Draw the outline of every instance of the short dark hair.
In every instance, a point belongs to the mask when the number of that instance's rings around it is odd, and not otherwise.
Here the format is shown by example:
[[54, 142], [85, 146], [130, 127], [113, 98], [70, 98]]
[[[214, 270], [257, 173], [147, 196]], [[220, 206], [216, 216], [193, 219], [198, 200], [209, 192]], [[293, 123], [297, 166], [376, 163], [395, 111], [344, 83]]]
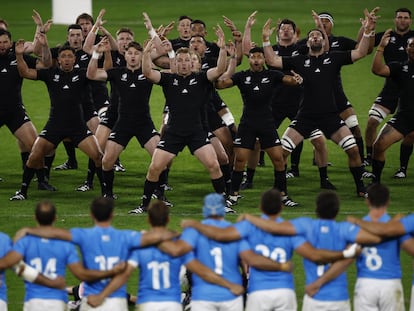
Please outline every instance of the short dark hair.
[[60, 55], [60, 53], [64, 51], [69, 50], [73, 52], [73, 54], [76, 54], [76, 50], [68, 44], [66, 44], [62, 45], [61, 47], [59, 47], [58, 51], [58, 55]]
[[80, 19], [84, 19], [88, 20], [93, 24], [94, 24], [94, 20], [93, 18], [90, 14], [86, 13], [83, 13], [79, 15], [76, 19], [75, 23], [78, 24]]
[[37, 203], [35, 209], [35, 213], [36, 221], [41, 225], [48, 226], [46, 225], [51, 225], [54, 221], [56, 217], [56, 209], [53, 203], [49, 201], [45, 200], [44, 200]]
[[375, 208], [381, 207], [385, 206], [388, 202], [390, 197], [390, 195], [388, 187], [382, 184], [377, 183], [370, 185], [367, 189], [367, 198], [371, 206]]
[[134, 48], [139, 51], [143, 51], [143, 49], [140, 43], [133, 41], [129, 43], [128, 43], [126, 47], [126, 51], [127, 50], [131, 47]]
[[128, 33], [132, 36], [134, 37], [134, 33], [130, 28], [126, 27], [121, 27], [121, 28], [117, 30], [116, 34], [117, 36], [121, 33]]
[[316, 199], [316, 213], [319, 218], [324, 219], [335, 219], [339, 211], [340, 203], [340, 201], [338, 195], [333, 191], [324, 191], [319, 194]]
[[205, 40], [204, 36], [197, 34], [193, 35], [192, 35], [190, 39], [191, 42], [191, 39], [196, 38], [202, 38], [202, 39], [205, 44]]
[[72, 24], [68, 26], [67, 31], [68, 33], [71, 29], [75, 29], [82, 30], [82, 27], [80, 25], [76, 24]]
[[196, 24], [201, 24], [205, 27], [203, 28], [206, 28], [206, 26], [205, 22], [199, 19], [195, 19], [197, 20], [192, 20], [191, 25]]
[[264, 54], [264, 51], [262, 47], [255, 47], [249, 50], [249, 54], [257, 53], [261, 53]]
[[9, 28], [8, 22], [5, 20], [0, 18], [0, 23], [5, 25], [7, 29], [8, 28]]
[[282, 24], [286, 24], [291, 25], [294, 31], [296, 31], [296, 25], [294, 21], [289, 19], [285, 19], [281, 20], [278, 26], [279, 31]]
[[11, 40], [11, 34], [8, 30], [0, 29], [0, 36], [5, 35]]
[[102, 197], [97, 197], [92, 201], [90, 206], [90, 210], [92, 214], [97, 221], [105, 221], [109, 220], [113, 212], [114, 208], [114, 200], [110, 198]]
[[277, 189], [273, 188], [271, 189], [266, 191], [262, 193], [261, 198], [261, 210], [267, 215], [274, 215], [279, 214], [282, 208], [282, 200], [280, 192]]
[[189, 19], [187, 20], [193, 21], [192, 18], [186, 15], [181, 15], [180, 17], [179, 15], [178, 21], [184, 20], [185, 19]]
[[400, 8], [395, 11], [395, 16], [400, 12], [404, 12], [409, 14], [410, 18], [411, 16], [411, 11], [407, 8]]
[[169, 214], [169, 208], [163, 201], [159, 200], [155, 200], [150, 203], [150, 204], [147, 211], [148, 215], [149, 223], [150, 221], [151, 226], [165, 226], [168, 224]]

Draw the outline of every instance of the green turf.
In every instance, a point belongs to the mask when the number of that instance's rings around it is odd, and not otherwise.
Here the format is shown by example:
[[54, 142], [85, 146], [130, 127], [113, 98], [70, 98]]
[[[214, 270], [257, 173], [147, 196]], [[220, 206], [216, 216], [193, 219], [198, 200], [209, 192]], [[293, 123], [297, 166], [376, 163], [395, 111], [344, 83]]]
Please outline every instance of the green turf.
[[[144, 10], [151, 16], [154, 25], [165, 24], [181, 15], [186, 15], [206, 21], [209, 31], [208, 40], [214, 40], [212, 26], [222, 22], [221, 16], [225, 15], [233, 20], [242, 31], [246, 18], [253, 10], [258, 10], [257, 23], [253, 30], [253, 41], [261, 43], [260, 30], [266, 19], [271, 16], [274, 20], [287, 17], [293, 19], [305, 34], [312, 26], [311, 9], [318, 11], [326, 10], [333, 13], [335, 20], [334, 34], [355, 38], [359, 25], [359, 19], [364, 8], [382, 7], [377, 27], [379, 31], [391, 27], [394, 11], [397, 7], [409, 7], [412, 1], [329, 1], [325, 0], [311, 1], [245, 1], [188, 1], [149, 1], [101, 0], [94, 1], [93, 8], [95, 17], [100, 8], [106, 8], [107, 29], [114, 33], [120, 26], [130, 26], [135, 32], [136, 40], [142, 42], [146, 37], [141, 14]], [[1, 217], [1, 230], [11, 235], [20, 227], [33, 225], [33, 206], [39, 199], [49, 198], [57, 204], [59, 216], [57, 226], [68, 228], [75, 226], [90, 226], [92, 223], [88, 215], [88, 204], [93, 197], [100, 193], [97, 189], [89, 193], [78, 193], [73, 190], [84, 181], [86, 174], [86, 157], [78, 152], [79, 169], [75, 171], [60, 172], [52, 171], [51, 183], [60, 189], [55, 194], [38, 191], [35, 183], [30, 187], [29, 200], [22, 202], [8, 202], [9, 198], [19, 186], [21, 177], [21, 161], [15, 140], [6, 127], [1, 127], [0, 132], [1, 141], [0, 176], [5, 180], [0, 183]], [[200, 209], [202, 197], [213, 189], [205, 169], [185, 150], [175, 161], [170, 176], [170, 183], [175, 189], [167, 196], [173, 203], [171, 226], [177, 229], [181, 219], [187, 217], [201, 218]], [[114, 224], [117, 228], [147, 229], [145, 216], [128, 216], [127, 211], [139, 203], [147, 167], [151, 159], [134, 140], [120, 157], [127, 170], [124, 174], [117, 172], [114, 191], [119, 196]], [[370, 69], [372, 59], [372, 54], [356, 64], [343, 69], [344, 88], [358, 115], [362, 130], [365, 129], [368, 109], [382, 86], [383, 80], [371, 74]], [[287, 182], [293, 198], [301, 203], [301, 209], [284, 210], [284, 218], [290, 218], [305, 215], [313, 215], [314, 199], [319, 190], [319, 179], [317, 169], [311, 165], [312, 153], [310, 143], [305, 143], [301, 164], [301, 177]], [[329, 159], [334, 165], [328, 169], [330, 178], [337, 188], [342, 201], [340, 220], [347, 214], [362, 216], [366, 211], [363, 200], [356, 198], [352, 178], [349, 172], [345, 155], [338, 147], [329, 142]], [[18, 0], [3, 5], [0, 15], [9, 22], [13, 38], [32, 39], [34, 27], [30, 16], [32, 8], [36, 8], [45, 20], [51, 16], [50, 1]], [[392, 195], [391, 213], [399, 212], [410, 213], [412, 200], [410, 191], [414, 185], [410, 170], [407, 180], [394, 180], [390, 178], [398, 166], [399, 145], [395, 144], [387, 153], [387, 160], [382, 180], [389, 185]], [[48, 114], [49, 102], [45, 86], [42, 82], [25, 81], [23, 95], [27, 110], [38, 130], [42, 129]], [[257, 170], [253, 189], [243, 192], [244, 197], [236, 208], [240, 212], [258, 213], [257, 206], [260, 193], [273, 185], [273, 174], [269, 159], [266, 159], [266, 166]], [[22, 282], [8, 272], [9, 311], [20, 310], [23, 294]], [[241, 110], [241, 100], [237, 89], [221, 91], [223, 98], [238, 120]], [[161, 113], [164, 102], [159, 86], [155, 86], [151, 99], [152, 114], [156, 124], [160, 124]], [[55, 24], [48, 35], [50, 47], [65, 41], [65, 26]], [[411, 284], [411, 259], [404, 255], [403, 259], [405, 298], [408, 303]], [[299, 304], [303, 295], [304, 279], [301, 265], [296, 257], [295, 279]], [[66, 158], [63, 147], [58, 147], [55, 165], [61, 164]], [[349, 275], [351, 294], [356, 276], [352, 267]], [[129, 289], [136, 290], [136, 278], [130, 278]], [[76, 281], [70, 276], [67, 284], [71, 284]], [[287, 125], [286, 121], [280, 131], [280, 136]], [[178, 36], [174, 30], [170, 38]], [[241, 68], [246, 68], [246, 61]], [[235, 220], [234, 215], [228, 219]]]

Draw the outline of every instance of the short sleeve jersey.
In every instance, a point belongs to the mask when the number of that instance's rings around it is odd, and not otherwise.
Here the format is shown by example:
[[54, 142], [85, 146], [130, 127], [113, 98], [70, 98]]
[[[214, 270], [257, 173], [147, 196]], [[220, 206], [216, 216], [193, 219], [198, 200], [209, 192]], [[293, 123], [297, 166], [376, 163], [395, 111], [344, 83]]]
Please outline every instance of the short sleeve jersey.
[[[82, 256], [84, 266], [88, 269], [99, 270], [103, 271], [111, 269], [115, 265], [122, 261], [127, 262], [129, 251], [133, 248], [140, 248], [141, 240], [141, 233], [129, 230], [118, 230], [112, 227], [102, 227], [96, 226], [92, 228], [74, 228], [70, 230], [72, 238], [72, 242], [79, 246]], [[85, 296], [92, 294], [96, 294], [102, 291], [111, 279], [109, 279], [92, 282], [85, 282], [84, 290]], [[124, 284], [122, 287], [111, 294], [110, 297], [120, 297], [124, 298], [126, 294], [126, 287]]]
[[243, 113], [240, 122], [241, 124], [245, 124], [257, 126], [259, 124], [273, 124], [272, 107], [272, 98], [275, 88], [281, 83], [284, 76], [283, 72], [272, 70], [267, 70], [265, 69], [259, 72], [255, 72], [248, 70], [235, 73], [231, 78], [233, 82], [240, 90], [243, 102]]
[[[66, 267], [68, 265], [79, 262], [77, 252], [73, 244], [69, 242], [55, 239], [47, 239], [29, 235], [17, 241], [13, 248], [13, 250], [20, 254], [25, 262], [32, 267], [43, 274], [47, 277], [52, 278], [58, 276], [65, 277]], [[26, 291], [25, 296], [25, 301], [36, 298], [43, 299], [55, 299], [67, 302], [68, 300], [66, 290], [51, 288], [25, 281], [25, 287]]]
[[[247, 240], [252, 250], [257, 253], [278, 262], [284, 263], [292, 259], [293, 251], [307, 241], [301, 236], [281, 236], [268, 233], [258, 228], [249, 222], [247, 221], [242, 221], [233, 225], [239, 233], [241, 237]], [[251, 266], [249, 275], [248, 292], [250, 293], [259, 290], [266, 290], [280, 288], [287, 288], [294, 289], [293, 273], [274, 271], [268, 271], [257, 269]], [[283, 222], [282, 218], [278, 217], [274, 222]], [[262, 215], [262, 219], [269, 219], [267, 215]]]
[[[228, 281], [241, 285], [242, 281], [239, 268], [239, 254], [244, 251], [251, 249], [245, 240], [237, 241], [238, 242], [223, 243], [212, 240], [202, 235], [197, 231], [192, 228], [186, 228], [182, 234], [181, 239], [193, 247], [195, 258]], [[218, 302], [230, 300], [236, 298], [228, 289], [206, 282], [197, 276], [193, 274], [192, 300], [204, 300]], [[224, 220], [206, 219], [201, 223], [213, 226], [224, 228], [232, 224]]]
[[[0, 232], [0, 257], [4, 257], [8, 252], [12, 250], [12, 242], [8, 235], [4, 234], [5, 233]], [[4, 270], [0, 272], [0, 300], [7, 302], [7, 290], [6, 281], [5, 270]]]
[[[312, 246], [319, 249], [325, 249], [335, 251], [341, 251], [350, 243], [354, 243], [357, 235], [360, 229], [356, 226], [347, 222], [337, 222], [333, 220], [315, 219], [307, 218], [303, 217], [294, 219], [290, 221], [295, 228], [296, 234], [303, 235]], [[349, 298], [347, 285], [346, 272], [344, 272], [324, 286], [321, 287], [319, 291], [313, 298], [317, 300], [328, 301], [335, 301], [346, 300]], [[306, 279], [306, 284], [312, 283], [326, 272], [330, 265], [326, 264], [319, 265], [306, 259], [303, 259]]]
[[49, 117], [49, 122], [54, 122], [61, 127], [74, 128], [72, 127], [81, 126], [84, 122], [81, 107], [83, 96], [87, 86], [86, 69], [74, 69], [68, 73], [57, 68], [50, 68], [48, 69], [41, 69], [37, 71], [37, 79], [44, 81], [47, 86], [51, 103], [51, 107]]
[[[410, 235], [405, 235], [398, 238], [386, 240], [383, 242], [375, 245], [363, 247], [362, 252], [357, 258], [356, 265], [357, 263], [357, 277], [365, 278], [384, 279], [401, 279], [400, 252], [400, 245], [406, 240], [410, 238]], [[379, 218], [378, 222], [384, 223], [389, 221], [391, 218], [388, 214], [384, 214]], [[362, 219], [366, 221], [372, 221], [371, 217], [368, 215]]]
[[181, 257], [172, 257], [160, 251], [157, 247], [153, 246], [134, 250], [129, 258], [128, 263], [139, 268], [139, 290], [137, 294], [139, 304], [150, 302], [167, 301], [180, 302], [181, 294], [181, 287], [179, 277], [181, 266], [186, 264], [195, 258], [191, 252]]
[[328, 114], [337, 112], [334, 96], [334, 91], [340, 70], [343, 65], [352, 64], [351, 51], [345, 52], [328, 52], [323, 54], [318, 57], [306, 55], [301, 55], [293, 57], [283, 57], [283, 69], [292, 69], [303, 77], [304, 93], [304, 99], [299, 109], [300, 114], [316, 117], [321, 114]]
[[[20, 76], [18, 72], [17, 67], [16, 55], [12, 52], [5, 55], [0, 56], [0, 91], [2, 95], [2, 99], [0, 102], [0, 116], [5, 113], [12, 111], [17, 107], [15, 106], [23, 105], [21, 93], [22, 82], [23, 80]], [[27, 64], [29, 68], [36, 68], [36, 58], [24, 55], [23, 57]]]
[[107, 71], [108, 79], [111, 83], [118, 90], [120, 102], [118, 110], [119, 118], [123, 120], [122, 122], [132, 123], [136, 125], [142, 124], [151, 119], [150, 114], [149, 101], [153, 84], [146, 79], [142, 72], [141, 68], [133, 72], [125, 67], [121, 67], [119, 68], [112, 68]]
[[161, 73], [161, 79], [159, 83], [162, 87], [169, 109], [169, 116], [166, 130], [174, 133], [177, 135], [190, 135], [195, 132], [203, 131], [202, 116], [205, 110], [206, 98], [208, 95], [208, 88], [211, 83], [208, 79], [206, 72], [200, 72], [198, 73], [192, 73], [185, 77], [181, 76], [177, 74]]

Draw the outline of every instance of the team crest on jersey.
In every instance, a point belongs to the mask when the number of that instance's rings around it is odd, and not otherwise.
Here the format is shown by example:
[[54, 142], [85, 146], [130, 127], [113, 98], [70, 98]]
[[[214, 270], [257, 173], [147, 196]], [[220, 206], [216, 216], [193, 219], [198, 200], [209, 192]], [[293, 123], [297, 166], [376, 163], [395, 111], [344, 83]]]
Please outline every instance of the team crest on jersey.
[[292, 52], [291, 56], [298, 56], [299, 55], [299, 51], [296, 50]]
[[174, 86], [178, 86], [178, 80], [176, 79], [174, 79], [173, 84]]
[[79, 80], [79, 76], [77, 75], [73, 77], [72, 78], [72, 82], [75, 82]]
[[331, 62], [330, 58], [327, 58], [323, 60], [323, 63], [324, 65], [331, 64]]
[[17, 60], [12, 60], [10, 63], [11, 66], [16, 66], [17, 64]]
[[245, 78], [245, 82], [243, 83], [247, 84], [251, 84], [251, 78], [252, 77], [248, 76]]
[[120, 80], [123, 81], [127, 81], [127, 73], [123, 73], [125, 74], [122, 74]]
[[160, 140], [157, 146], [158, 147], [165, 147], [165, 141], [164, 140]]
[[191, 80], [190, 78], [189, 85], [193, 85], [197, 84], [197, 82], [195, 78], [192, 78]]
[[234, 144], [236, 144], [240, 145], [241, 143], [241, 138], [237, 138], [234, 140]]
[[304, 67], [310, 67], [310, 59], [306, 59], [304, 63]]
[[337, 47], [339, 47], [339, 42], [337, 41], [333, 41], [331, 45], [332, 48]]
[[81, 55], [80, 59], [81, 61], [85, 61], [88, 60], [89, 56], [88, 58], [88, 54], [84, 54], [82, 55]]
[[403, 73], [404, 72], [408, 72], [408, 65], [404, 65], [402, 68]]
[[320, 231], [321, 229], [321, 233], [329, 233], [329, 227], [327, 226], [321, 226]]
[[145, 80], [146, 79], [144, 75], [142, 74], [141, 73], [138, 77], [138, 80]]
[[60, 78], [60, 75], [56, 74], [55, 73], [53, 80], [55, 82], [59, 82]]
[[270, 82], [269, 78], [265, 77], [266, 78], [262, 78], [261, 83], [264, 84], [269, 83]]
[[207, 63], [203, 63], [201, 67], [201, 69], [209, 69], [209, 64]]
[[395, 43], [396, 41], [396, 39], [393, 35], [391, 38], [390, 36], [390, 41], [388, 42], [392, 43]]
[[108, 138], [113, 139], [115, 139], [116, 135], [116, 132], [111, 132], [109, 136], [108, 137]]
[[111, 240], [109, 235], [102, 235], [101, 238], [103, 242], [109, 242]]

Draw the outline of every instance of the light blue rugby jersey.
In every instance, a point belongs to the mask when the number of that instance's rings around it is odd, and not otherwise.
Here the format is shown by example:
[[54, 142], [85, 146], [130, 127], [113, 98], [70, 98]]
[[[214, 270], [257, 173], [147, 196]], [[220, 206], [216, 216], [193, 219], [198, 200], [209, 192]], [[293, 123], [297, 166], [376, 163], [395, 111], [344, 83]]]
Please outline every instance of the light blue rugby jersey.
[[[284, 263], [290, 260], [293, 254], [293, 250], [297, 248], [307, 241], [303, 236], [281, 236], [268, 233], [258, 228], [249, 222], [247, 221], [241, 221], [233, 225], [239, 233], [241, 237], [247, 240], [252, 250], [259, 254], [278, 262]], [[251, 267], [249, 276], [248, 291], [250, 293], [259, 290], [263, 290], [285, 288], [294, 289], [293, 277], [292, 273], [276, 271], [267, 271], [261, 270]], [[280, 216], [274, 221], [277, 223], [284, 221]], [[263, 214], [260, 218], [269, 219], [269, 217]]]
[[[131, 249], [140, 247], [141, 241], [141, 233], [136, 231], [128, 230], [121, 230], [111, 227], [102, 227], [96, 226], [92, 228], [74, 228], [70, 230], [72, 237], [72, 241], [79, 246], [82, 254], [84, 266], [88, 269], [105, 271], [111, 269], [120, 262], [126, 262]], [[84, 291], [85, 296], [93, 294], [97, 294], [103, 290], [111, 279], [103, 279], [103, 280], [92, 282], [85, 282]], [[112, 293], [109, 297], [117, 297], [126, 298], [126, 287], [125, 283], [122, 287]]]
[[[400, 221], [404, 227], [405, 231], [406, 234], [410, 234], [412, 238], [413, 236], [414, 238], [414, 214], [410, 214], [400, 219]], [[414, 272], [413, 275], [412, 280], [412, 284], [414, 287]]]
[[[401, 279], [400, 254], [400, 249], [401, 243], [410, 238], [409, 234], [393, 239], [388, 239], [381, 243], [375, 245], [363, 247], [361, 255], [357, 257], [357, 277], [365, 278], [384, 279]], [[392, 218], [386, 213], [379, 218], [379, 222], [387, 222]], [[373, 220], [367, 215], [362, 219], [370, 222]]]
[[[65, 277], [66, 267], [68, 265], [79, 262], [79, 260], [75, 246], [70, 242], [54, 239], [48, 239], [29, 235], [17, 241], [13, 248], [15, 251], [23, 256], [23, 260], [29, 265], [46, 276], [46, 277], [53, 278], [57, 276]], [[67, 302], [68, 300], [68, 296], [66, 290], [51, 288], [25, 281], [25, 301], [36, 298], [45, 299], [55, 299]]]
[[[295, 228], [297, 234], [303, 235], [310, 244], [315, 248], [336, 251], [341, 251], [350, 243], [354, 243], [357, 235], [359, 231], [359, 227], [347, 222], [336, 222], [335, 220], [313, 219], [305, 217], [289, 220]], [[317, 294], [313, 296], [313, 299], [325, 301], [340, 301], [349, 299], [346, 273], [346, 271], [333, 280], [321, 287]], [[306, 279], [306, 284], [310, 284], [320, 277], [329, 268], [330, 264], [323, 264], [319, 265], [306, 259], [303, 259]]]
[[139, 268], [139, 283], [137, 297], [138, 297], [137, 302], [139, 304], [149, 302], [165, 301], [181, 303], [181, 288], [179, 276], [181, 266], [186, 264], [194, 259], [193, 253], [191, 252], [183, 256], [173, 257], [160, 251], [157, 247], [152, 246], [133, 251], [128, 261], [132, 265]]
[[[12, 250], [12, 242], [10, 238], [7, 234], [0, 232], [0, 257], [1, 257], [5, 256], [8, 252]], [[0, 272], [0, 300], [7, 302], [7, 292], [6, 279], [5, 270], [1, 271]]]
[[[239, 253], [250, 249], [248, 243], [244, 240], [226, 243], [219, 242], [209, 239], [201, 234], [193, 228], [186, 228], [180, 239], [192, 246], [196, 259], [224, 278], [233, 283], [242, 285], [241, 273], [239, 267], [240, 260]], [[193, 275], [192, 299], [219, 302], [237, 298], [226, 288], [206, 282], [194, 274]], [[202, 221], [203, 224], [224, 228], [233, 224], [223, 220], [218, 220], [209, 218]]]

